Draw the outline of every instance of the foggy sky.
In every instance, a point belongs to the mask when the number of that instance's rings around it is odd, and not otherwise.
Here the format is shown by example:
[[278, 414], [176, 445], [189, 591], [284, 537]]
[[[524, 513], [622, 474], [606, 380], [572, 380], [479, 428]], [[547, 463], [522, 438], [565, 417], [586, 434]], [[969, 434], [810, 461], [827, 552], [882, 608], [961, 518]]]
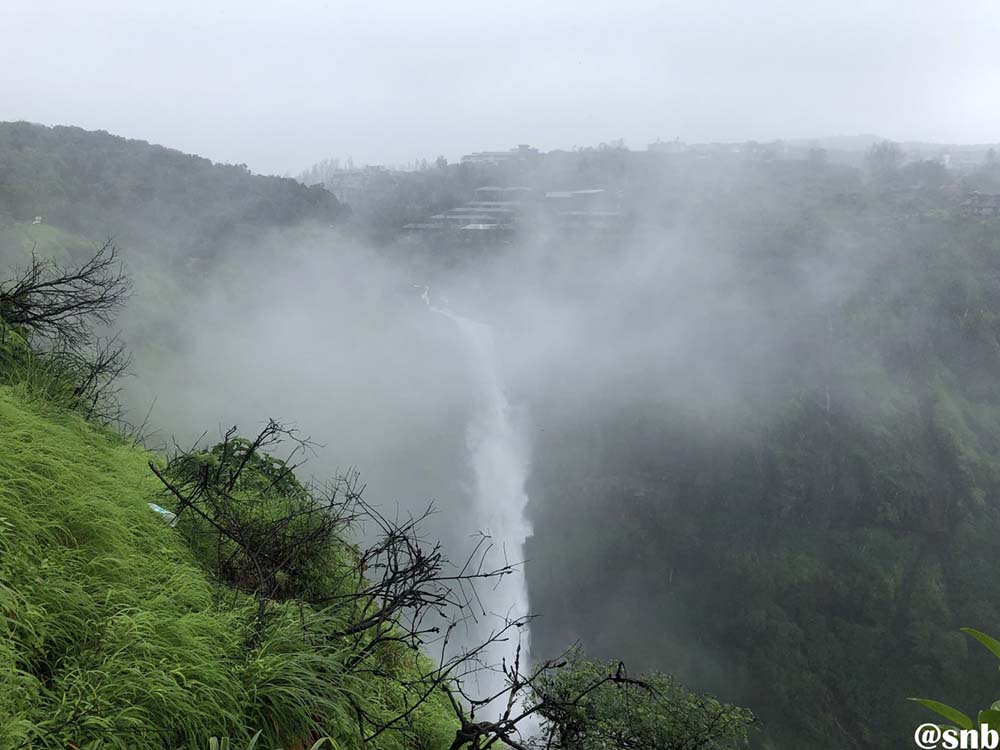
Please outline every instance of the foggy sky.
[[880, 0], [861, 3], [799, 0], [582, 2], [578, 0], [483, 2], [367, 2], [188, 0], [165, 2], [46, 0], [1, 0], [0, 13], [0, 118], [100, 129], [272, 173], [294, 173], [325, 157], [351, 157], [358, 163], [400, 163], [441, 154], [453, 160], [474, 149], [505, 149], [523, 141], [546, 149], [593, 145], [621, 137], [634, 149], [658, 138], [697, 141], [790, 138], [874, 132], [893, 139], [956, 142], [994, 142], [1000, 133], [1000, 105], [991, 94], [1000, 86], [1000, 6], [985, 0], [944, 3]]

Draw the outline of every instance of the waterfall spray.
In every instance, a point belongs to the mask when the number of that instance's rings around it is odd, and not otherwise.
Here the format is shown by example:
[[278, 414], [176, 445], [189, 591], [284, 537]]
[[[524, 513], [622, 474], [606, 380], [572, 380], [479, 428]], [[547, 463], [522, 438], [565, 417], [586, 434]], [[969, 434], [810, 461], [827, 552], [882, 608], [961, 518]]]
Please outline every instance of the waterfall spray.
[[[524, 618], [528, 613], [527, 589], [522, 565], [524, 544], [531, 531], [525, 513], [528, 500], [525, 490], [529, 459], [526, 442], [512, 420], [511, 409], [503, 383], [492, 330], [489, 326], [432, 304], [427, 288], [422, 296], [430, 311], [454, 321], [469, 351], [475, 372], [479, 399], [466, 433], [471, 465], [475, 480], [474, 518], [477, 526], [488, 533], [509, 562], [517, 564], [498, 587], [482, 594], [482, 602], [488, 614], [511, 619]], [[494, 660], [503, 659], [509, 667], [514, 661], [518, 640], [514, 638], [507, 642], [496, 644], [490, 655]], [[491, 693], [499, 692], [503, 687], [503, 676], [490, 672], [480, 678], [480, 688]], [[522, 672], [526, 668], [529, 655], [527, 630], [523, 629], [520, 638]]]

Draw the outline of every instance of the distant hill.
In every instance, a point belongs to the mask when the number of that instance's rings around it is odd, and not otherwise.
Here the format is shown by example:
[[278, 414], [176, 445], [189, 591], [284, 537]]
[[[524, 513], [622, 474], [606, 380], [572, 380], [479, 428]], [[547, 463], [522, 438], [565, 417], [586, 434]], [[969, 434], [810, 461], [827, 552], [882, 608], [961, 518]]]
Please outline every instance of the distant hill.
[[292, 179], [252, 174], [245, 165], [226, 165], [138, 140], [131, 140], [99, 131], [93, 132], [74, 127], [49, 127], [23, 122], [0, 123], [0, 229], [32, 222], [39, 216], [42, 222], [95, 241], [111, 234], [119, 243], [163, 255], [186, 257], [209, 257], [220, 245], [252, 238], [262, 230], [307, 221], [333, 223], [348, 211], [322, 186], [307, 187]]

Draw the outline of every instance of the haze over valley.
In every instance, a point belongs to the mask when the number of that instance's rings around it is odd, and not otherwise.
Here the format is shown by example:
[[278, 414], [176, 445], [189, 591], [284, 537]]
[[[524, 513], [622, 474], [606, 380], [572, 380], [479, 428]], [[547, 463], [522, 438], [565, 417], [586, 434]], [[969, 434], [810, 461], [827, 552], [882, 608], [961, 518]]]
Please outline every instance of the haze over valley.
[[[297, 2], [286, 8], [109, 3], [103, 15], [65, 4], [0, 11], [12, 42], [0, 55], [12, 75], [0, 81], [0, 750], [254, 748], [601, 750], [913, 747], [915, 729], [1000, 731], [995, 713], [1000, 545], [1000, 116], [982, 94], [994, 83], [996, 9], [970, 1], [945, 12], [884, 2], [863, 11], [823, 2], [811, 9], [770, 1], [743, 5], [514, 6], [494, 13], [439, 4], [373, 9]], [[80, 56], [76, 69], [50, 53], [58, 47]]]

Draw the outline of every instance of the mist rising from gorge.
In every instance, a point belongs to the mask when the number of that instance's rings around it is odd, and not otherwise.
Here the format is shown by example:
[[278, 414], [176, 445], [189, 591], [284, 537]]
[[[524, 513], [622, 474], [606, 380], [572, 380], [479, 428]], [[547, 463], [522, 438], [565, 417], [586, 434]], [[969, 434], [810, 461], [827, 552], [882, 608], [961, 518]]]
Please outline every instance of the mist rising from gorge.
[[[426, 523], [428, 536], [442, 539], [452, 561], [462, 561], [488, 522], [476, 509], [477, 473], [468, 433], [483, 399], [479, 367], [454, 322], [434, 313], [420, 297], [425, 287], [457, 314], [490, 326], [498, 372], [528, 465], [536, 442], [563, 424], [600, 422], [638, 404], [657, 404], [712, 419], [716, 429], [736, 435], [745, 427], [749, 409], [778, 409], [790, 373], [801, 369], [803, 352], [811, 352], [813, 325], [854, 290], [873, 258], [837, 230], [820, 239], [827, 249], [804, 265], [789, 264], [785, 278], [755, 277], [744, 246], [717, 226], [705, 227], [694, 217], [679, 216], [670, 227], [642, 226], [624, 241], [610, 245], [585, 238], [554, 237], [543, 228], [524, 233], [517, 243], [468, 258], [448, 269], [397, 248], [377, 251], [346, 233], [312, 225], [275, 233], [214, 258], [210, 271], [182, 289], [169, 317], [171, 349], [138, 352], [136, 377], [128, 383], [128, 400], [136, 416], [155, 402], [149, 422], [160, 431], [151, 440], [195, 441], [206, 429], [209, 443], [232, 424], [249, 433], [270, 416], [294, 423], [318, 444], [303, 473], [322, 479], [354, 467], [367, 485], [366, 497], [390, 513], [419, 514], [432, 502], [439, 512]], [[548, 548], [586, 544], [586, 539], [537, 539]], [[505, 594], [514, 605], [516, 590], [491, 596], [493, 610], [502, 614]], [[547, 601], [533, 600], [530, 609], [544, 620]], [[529, 499], [528, 517], [539, 512]], [[652, 204], [670, 197], [649, 195]], [[572, 438], [562, 447], [571, 455]]]
[[[0, 152], [14, 166], [18, 190], [6, 189], [10, 214], [0, 236], [14, 266], [34, 248], [59, 259], [84, 257], [93, 239], [111, 224], [136, 291], [119, 321], [136, 360], [125, 393], [131, 423], [142, 423], [149, 448], [214, 444], [230, 426], [252, 435], [271, 417], [296, 425], [316, 446], [297, 476], [323, 480], [357, 468], [368, 500], [389, 517], [419, 516], [432, 503], [437, 510], [420, 528], [459, 566], [487, 531], [493, 534], [492, 564], [523, 563], [500, 587], [481, 590], [476, 619], [458, 635], [468, 645], [505, 616], [534, 612], [526, 637], [536, 663], [579, 641], [589, 656], [669, 672], [687, 685], [760, 710], [770, 737], [816, 746], [855, 739], [841, 725], [888, 737], [913, 718], [898, 696], [937, 688], [927, 680], [956, 664], [982, 671], [947, 635], [963, 624], [991, 619], [976, 609], [992, 597], [985, 577], [965, 575], [966, 565], [990, 566], [989, 546], [972, 555], [969, 528], [989, 534], [994, 434], [993, 242], [989, 221], [978, 216], [1000, 185], [996, 159], [979, 149], [980, 167], [950, 169], [882, 144], [881, 161], [815, 148], [757, 144], [635, 152], [616, 146], [543, 154], [526, 147], [502, 153], [507, 165], [437, 164], [413, 173], [357, 169], [335, 177], [371, 179], [365, 201], [352, 215], [330, 192], [104, 134], [15, 123], [0, 129]], [[984, 679], [952, 679], [949, 690], [971, 694]], [[510, 661], [517, 646], [513, 639], [492, 655]], [[918, 646], [892, 647], [895, 633], [904, 632]], [[861, 643], [879, 658], [853, 662]], [[361, 542], [374, 529], [355, 528]]]

